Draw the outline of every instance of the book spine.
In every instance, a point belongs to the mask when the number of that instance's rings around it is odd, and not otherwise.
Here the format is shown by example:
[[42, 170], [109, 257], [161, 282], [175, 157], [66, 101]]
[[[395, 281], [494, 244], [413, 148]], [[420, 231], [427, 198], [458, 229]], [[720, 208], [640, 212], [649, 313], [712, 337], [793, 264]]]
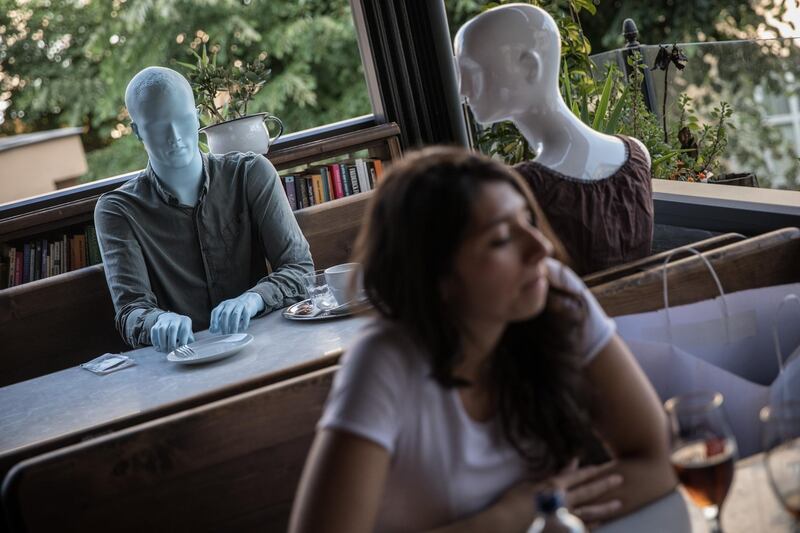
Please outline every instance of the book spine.
[[43, 277], [50, 277], [53, 275], [54, 267], [54, 260], [53, 262], [55, 252], [55, 248], [54, 243], [48, 243], [46, 250], [47, 254], [46, 259], [46, 276]]
[[341, 178], [343, 186], [345, 192], [345, 196], [349, 196], [353, 194], [352, 186], [350, 180], [349, 175], [346, 164], [341, 163], [337, 166], [339, 166]]
[[314, 205], [320, 204], [324, 202], [323, 195], [322, 182], [321, 175], [317, 174], [311, 176], [312, 184], [312, 189], [314, 201]]
[[350, 179], [351, 187], [353, 191], [353, 195], [362, 192], [359, 185], [358, 178], [357, 170], [355, 165], [348, 165], [347, 168]]
[[363, 192], [370, 190], [369, 184], [368, 173], [364, 159], [356, 159], [355, 164], [359, 185], [360, 190]]
[[30, 281], [30, 274], [32, 262], [31, 257], [31, 243], [25, 243], [23, 249], [23, 283], [26, 283]]
[[333, 177], [329, 171], [327, 172], [326, 173], [327, 179], [326, 181], [328, 188], [330, 198], [328, 199], [332, 200], [336, 199], [333, 182]]
[[313, 191], [313, 180], [311, 176], [305, 176], [306, 193], [307, 201], [308, 206], [312, 206], [315, 205], [315, 199]]
[[61, 273], [61, 240], [54, 242], [53, 245], [54, 254], [53, 257], [53, 274], [57, 275]]
[[61, 272], [65, 273], [69, 271], [69, 254], [68, 237], [66, 233], [62, 235], [61, 256]]
[[76, 266], [76, 257], [75, 252], [76, 248], [75, 239], [75, 235], [69, 237], [69, 258], [68, 263], [69, 271], [75, 270]]
[[16, 262], [15, 275], [16, 277], [14, 285], [20, 285], [23, 283], [24, 263], [24, 258], [22, 253], [18, 251], [16, 257]]
[[296, 188], [298, 196], [298, 208], [305, 208], [309, 206], [308, 200], [306, 179], [305, 176], [296, 177]]
[[50, 263], [51, 254], [49, 252], [50, 248], [50, 244], [48, 240], [42, 240], [42, 264], [40, 273], [41, 275], [41, 279], [44, 279], [49, 276], [51, 264]]
[[16, 256], [16, 249], [12, 247], [9, 250], [9, 271], [7, 287], [13, 287], [16, 283], [16, 267], [17, 263]]
[[381, 160], [380, 159], [376, 159], [372, 161], [375, 168], [376, 179], [376, 183], [379, 183], [383, 177], [383, 164]]
[[377, 179], [374, 163], [375, 162], [371, 160], [366, 162], [369, 177], [370, 187], [372, 189], [374, 189], [378, 182]]
[[330, 186], [329, 175], [328, 170], [325, 166], [319, 169], [321, 178], [322, 189], [322, 193], [323, 201], [329, 201], [333, 199], [332, 190]]
[[32, 281], [39, 280], [42, 274], [42, 241], [38, 240], [33, 243], [33, 253], [32, 251], [33, 258]]
[[86, 266], [86, 257], [85, 234], [80, 234], [76, 236], [78, 246], [77, 251], [77, 256], [78, 268], [82, 268]]
[[345, 196], [341, 175], [339, 165], [337, 164], [333, 164], [329, 166], [331, 180], [333, 184], [334, 196], [336, 199], [341, 198]]
[[287, 198], [290, 206], [292, 210], [297, 209], [297, 198], [295, 188], [295, 178], [293, 175], [285, 176], [285, 185], [287, 194]]

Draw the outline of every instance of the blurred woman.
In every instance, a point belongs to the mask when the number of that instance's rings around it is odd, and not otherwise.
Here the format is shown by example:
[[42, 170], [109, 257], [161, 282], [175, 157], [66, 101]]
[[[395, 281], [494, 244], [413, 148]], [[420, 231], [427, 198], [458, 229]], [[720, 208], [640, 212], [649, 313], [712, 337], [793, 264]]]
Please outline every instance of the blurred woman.
[[[441, 531], [523, 532], [535, 516], [534, 497], [544, 486], [564, 489], [570, 509], [590, 524], [604, 521], [636, 508], [668, 492], [676, 484], [668, 459], [667, 425], [657, 397], [608, 318], [580, 279], [563, 264], [563, 251], [521, 178], [510, 168], [479, 155], [454, 148], [430, 148], [395, 163], [376, 193], [356, 247], [356, 260], [363, 264], [365, 290], [378, 315], [347, 353], [338, 372], [307, 461], [293, 511], [290, 532]], [[599, 435], [613, 460], [603, 465], [576, 467]]]

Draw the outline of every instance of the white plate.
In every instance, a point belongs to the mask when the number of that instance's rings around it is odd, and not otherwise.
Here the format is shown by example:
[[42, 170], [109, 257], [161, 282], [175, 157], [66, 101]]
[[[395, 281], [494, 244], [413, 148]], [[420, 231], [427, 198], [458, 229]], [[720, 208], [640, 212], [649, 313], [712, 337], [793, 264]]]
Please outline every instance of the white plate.
[[179, 356], [173, 351], [166, 356], [168, 361], [180, 364], [195, 364], [211, 362], [230, 356], [236, 353], [253, 341], [253, 336], [246, 333], [238, 333], [226, 335], [215, 335], [187, 345], [195, 352], [195, 355], [188, 358]]
[[285, 309], [282, 314], [286, 318], [292, 320], [306, 321], [311, 320], [324, 320], [350, 316], [369, 307], [369, 303], [365, 300], [359, 302], [344, 304], [330, 310], [325, 311], [321, 311], [313, 306], [310, 299], [307, 299], [292, 305]]

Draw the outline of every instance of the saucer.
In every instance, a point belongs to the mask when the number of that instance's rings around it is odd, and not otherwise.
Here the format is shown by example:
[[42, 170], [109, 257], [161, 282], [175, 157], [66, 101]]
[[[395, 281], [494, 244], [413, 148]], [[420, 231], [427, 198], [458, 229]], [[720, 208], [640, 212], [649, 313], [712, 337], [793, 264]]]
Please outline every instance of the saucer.
[[214, 335], [187, 345], [195, 353], [189, 357], [182, 356], [173, 351], [166, 356], [168, 361], [180, 364], [197, 364], [215, 361], [233, 355], [238, 352], [253, 341], [253, 335], [245, 333], [235, 333], [237, 334], [219, 335]]
[[310, 299], [306, 299], [287, 308], [283, 311], [283, 315], [286, 319], [303, 321], [314, 320], [324, 320], [350, 316], [367, 308], [371, 305], [367, 300], [363, 300], [356, 302], [349, 302], [338, 306], [329, 310], [322, 311], [315, 307]]

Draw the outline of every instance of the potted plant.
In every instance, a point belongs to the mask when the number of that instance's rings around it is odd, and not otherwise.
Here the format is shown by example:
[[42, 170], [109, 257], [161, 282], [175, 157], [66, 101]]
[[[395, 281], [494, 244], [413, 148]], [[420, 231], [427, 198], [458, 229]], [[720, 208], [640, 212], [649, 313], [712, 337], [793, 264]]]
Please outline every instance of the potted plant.
[[[187, 77], [193, 89], [197, 106], [202, 115], [200, 119], [209, 124], [199, 130], [206, 135], [209, 151], [213, 153], [223, 153], [234, 151], [266, 154], [271, 144], [282, 135], [284, 127], [280, 119], [266, 112], [248, 114], [248, 104], [268, 80], [271, 71], [259, 57], [254, 62], [245, 62], [235, 65], [222, 66], [217, 64], [217, 54], [213, 53], [210, 58], [204, 45], [200, 54], [190, 49], [196, 60], [195, 64], [178, 62], [189, 71]], [[277, 125], [278, 134], [271, 138], [266, 125], [269, 121]]]

